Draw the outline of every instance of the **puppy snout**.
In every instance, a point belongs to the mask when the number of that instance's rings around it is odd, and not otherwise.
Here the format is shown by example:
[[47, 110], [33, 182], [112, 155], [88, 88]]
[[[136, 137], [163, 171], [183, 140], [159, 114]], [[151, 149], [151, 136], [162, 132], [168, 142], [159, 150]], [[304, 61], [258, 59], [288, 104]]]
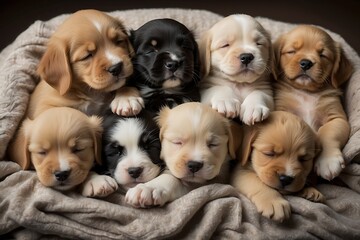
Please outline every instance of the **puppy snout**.
[[170, 61], [166, 61], [165, 63], [165, 67], [169, 70], [173, 72], [175, 72], [178, 68], [180, 64], [178, 61], [174, 61], [172, 60]]
[[187, 164], [188, 169], [193, 173], [195, 173], [199, 171], [203, 166], [203, 162], [193, 161], [189, 161]]
[[240, 54], [240, 60], [243, 64], [247, 65], [248, 64], [254, 59], [254, 55], [250, 53], [242, 53], [244, 54]]
[[121, 72], [123, 68], [123, 64], [124, 63], [120, 62], [116, 64], [110, 67], [109, 67], [107, 71], [113, 75], [114, 76], [118, 76]]
[[282, 187], [284, 187], [291, 184], [293, 182], [294, 178], [290, 176], [285, 175], [281, 175], [280, 174], [279, 179], [282, 185]]
[[304, 71], [308, 70], [309, 69], [313, 66], [313, 62], [307, 59], [302, 59], [300, 62], [300, 66], [303, 70]]
[[130, 167], [129, 169], [128, 167], [128, 172], [131, 177], [135, 179], [139, 177], [143, 171], [143, 168], [141, 167]]
[[63, 182], [64, 181], [70, 176], [71, 171], [69, 170], [65, 171], [58, 171], [54, 172], [54, 175], [57, 181]]

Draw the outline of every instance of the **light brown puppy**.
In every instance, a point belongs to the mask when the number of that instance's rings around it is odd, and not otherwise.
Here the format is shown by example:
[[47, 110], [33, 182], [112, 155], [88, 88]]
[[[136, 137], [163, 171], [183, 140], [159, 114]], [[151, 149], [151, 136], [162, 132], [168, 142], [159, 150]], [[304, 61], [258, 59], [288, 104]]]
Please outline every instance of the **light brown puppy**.
[[89, 173], [95, 162], [101, 163], [101, 136], [102, 130], [100, 118], [94, 116], [90, 117], [75, 109], [66, 107], [54, 107], [43, 112], [34, 120], [26, 119], [22, 126], [25, 137], [23, 142], [17, 144], [16, 149], [20, 159], [24, 161], [21, 165], [34, 167], [40, 181], [43, 185], [64, 191], [84, 183], [81, 190], [83, 195], [90, 196], [93, 194], [97, 196], [105, 195], [117, 189], [117, 183], [109, 177], [100, 180], [97, 184], [103, 185], [100, 181], [108, 181], [105, 185], [110, 189], [94, 187], [91, 179], [95, 177], [93, 173]]
[[182, 196], [194, 188], [207, 184], [217, 182], [227, 183], [229, 169], [228, 160], [235, 157], [235, 149], [240, 145], [239, 136], [234, 137], [233, 132], [240, 136], [241, 132], [236, 125], [230, 127], [230, 121], [206, 105], [196, 102], [190, 102], [179, 105], [172, 109], [166, 107], [161, 110], [158, 118], [158, 122], [160, 126], [160, 139], [162, 144], [161, 157], [165, 162], [168, 169], [156, 178], [146, 183], [137, 185], [136, 187], [129, 189], [126, 195], [126, 201], [130, 204], [136, 207], [144, 207], [157, 205], [161, 205], [174, 200]]
[[201, 102], [209, 105], [214, 109], [229, 118], [240, 118], [245, 124], [250, 125], [267, 118], [268, 114], [274, 109], [273, 95], [270, 83], [270, 76], [273, 65], [272, 46], [270, 36], [264, 28], [252, 16], [241, 14], [235, 14], [224, 18], [218, 22], [202, 36], [199, 42], [199, 48], [204, 77], [200, 83]]
[[279, 111], [275, 111], [270, 114], [268, 119], [251, 127], [246, 126], [244, 130], [244, 137], [241, 149], [240, 161], [232, 174], [231, 180], [231, 184], [252, 201], [263, 216], [279, 221], [283, 220], [290, 217], [291, 211], [289, 202], [283, 198], [281, 194], [297, 194], [312, 201], [319, 202], [324, 200], [323, 195], [314, 188], [305, 186], [308, 176], [312, 170], [314, 157], [320, 151], [316, 136], [312, 129], [299, 117], [288, 112]]
[[280, 37], [275, 44], [276, 72], [276, 81], [275, 100], [276, 110], [289, 111], [303, 118], [313, 129], [317, 134], [322, 146], [322, 153], [317, 159], [315, 165], [315, 170], [319, 176], [325, 179], [330, 180], [339, 175], [345, 164], [341, 150], [349, 138], [350, 127], [340, 99], [342, 92], [340, 87], [349, 79], [352, 73], [352, 68], [351, 64], [345, 55], [339, 43], [335, 42], [325, 31], [317, 27], [308, 25], [301, 25]]

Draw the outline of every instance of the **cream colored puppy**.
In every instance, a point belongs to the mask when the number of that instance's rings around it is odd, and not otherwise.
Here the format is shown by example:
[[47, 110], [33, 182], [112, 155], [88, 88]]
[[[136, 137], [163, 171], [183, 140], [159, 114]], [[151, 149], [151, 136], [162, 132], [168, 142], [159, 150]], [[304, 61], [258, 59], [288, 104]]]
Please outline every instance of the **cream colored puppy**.
[[229, 118], [234, 118], [239, 117], [245, 124], [250, 125], [259, 122], [268, 117], [274, 106], [272, 90], [269, 81], [270, 74], [272, 69], [272, 59], [271, 40], [269, 35], [266, 31], [253, 17], [242, 14], [237, 14], [226, 17], [217, 23], [203, 35], [199, 42], [200, 54], [203, 70], [203, 79], [200, 83], [201, 91], [201, 102], [209, 105], [220, 113]]
[[237, 125], [231, 126], [230, 121], [216, 112], [206, 105], [196, 102], [190, 102], [179, 105], [172, 109], [166, 107], [161, 110], [158, 120], [160, 127], [160, 138], [162, 146], [161, 153], [161, 157], [166, 163], [168, 170], [156, 178], [144, 184], [139, 184], [135, 187], [127, 191], [126, 198], [126, 202], [136, 207], [145, 207], [157, 205], [161, 205], [174, 200], [182, 196], [194, 188], [207, 184], [217, 182], [227, 182], [228, 173], [228, 160], [235, 157], [235, 150], [241, 143], [233, 141], [242, 138], [238, 137], [233, 137], [233, 134], [241, 134], [241, 130], [237, 129]]

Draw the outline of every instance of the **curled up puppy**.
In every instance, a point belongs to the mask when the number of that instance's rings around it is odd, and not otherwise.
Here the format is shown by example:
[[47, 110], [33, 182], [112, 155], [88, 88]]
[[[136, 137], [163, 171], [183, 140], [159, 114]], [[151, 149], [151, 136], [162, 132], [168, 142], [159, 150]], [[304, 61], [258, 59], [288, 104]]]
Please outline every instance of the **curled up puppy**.
[[273, 66], [273, 61], [272, 46], [270, 36], [266, 30], [253, 17], [242, 14], [235, 14], [224, 18], [203, 34], [199, 42], [200, 55], [203, 78], [200, 85], [201, 102], [210, 106], [220, 113], [229, 118], [238, 118], [248, 126], [266, 119], [274, 107], [272, 89], [270, 83], [270, 76]]
[[217, 183], [224, 183], [228, 182], [229, 160], [235, 158], [235, 150], [239, 144], [237, 140], [241, 138], [232, 134], [241, 134], [237, 125], [232, 126], [230, 121], [206, 105], [196, 102], [184, 103], [173, 108], [165, 107], [161, 110], [157, 120], [160, 127], [161, 153], [161, 159], [165, 162], [167, 169], [157, 177], [148, 182], [139, 184], [133, 188], [130, 188], [126, 194], [126, 202], [135, 207], [148, 207], [157, 205], [161, 206], [182, 196], [192, 190], [206, 184]]
[[254, 203], [258, 211], [265, 217], [278, 221], [282, 221], [290, 217], [291, 213], [291, 208], [289, 202], [281, 195], [286, 194], [294, 194], [315, 202], [323, 202], [324, 198], [322, 194], [308, 183], [309, 174], [312, 172], [314, 160], [320, 151], [320, 147], [316, 135], [310, 127], [299, 117], [289, 112], [277, 111], [273, 111], [266, 120], [251, 126], [245, 126], [244, 131], [244, 136], [241, 148], [240, 160], [231, 175], [231, 184]]

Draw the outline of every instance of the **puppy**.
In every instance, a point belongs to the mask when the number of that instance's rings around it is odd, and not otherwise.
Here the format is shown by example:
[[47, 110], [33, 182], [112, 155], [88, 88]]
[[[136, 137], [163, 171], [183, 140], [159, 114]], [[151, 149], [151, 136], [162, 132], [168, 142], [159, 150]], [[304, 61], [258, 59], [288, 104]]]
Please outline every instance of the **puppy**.
[[200, 79], [199, 74], [200, 68], [198, 47], [193, 35], [189, 29], [178, 21], [171, 19], [156, 19], [146, 23], [135, 31], [131, 31], [130, 38], [136, 54], [133, 59], [134, 71], [134, 75], [129, 81], [129, 85], [132, 85], [138, 89], [145, 103], [145, 108], [156, 113], [164, 106], [174, 107], [179, 104], [192, 101], [200, 101], [200, 95], [197, 86]]
[[352, 73], [352, 68], [351, 64], [344, 54], [342, 49], [338, 43], [334, 41], [325, 31], [317, 27], [308, 25], [300, 25], [282, 36], [275, 42], [276, 74], [275, 106], [277, 110], [289, 111], [303, 118], [313, 129], [317, 134], [322, 146], [322, 151], [315, 163], [315, 170], [319, 176], [325, 179], [330, 180], [339, 175], [345, 164], [341, 150], [349, 138], [350, 127], [340, 99], [342, 92], [340, 87], [349, 79]]
[[[156, 178], [146, 183], [137, 185], [136, 187], [129, 189], [126, 195], [126, 202], [135, 207], [145, 207], [164, 204], [180, 197], [197, 187], [207, 184], [217, 182], [227, 183], [228, 171], [228, 163], [230, 158], [234, 158], [236, 146], [240, 144], [234, 136], [229, 120], [223, 117], [218, 113], [207, 106], [196, 102], [180, 104], [172, 109], [165, 107], [161, 110], [157, 120], [160, 127], [161, 153], [161, 157], [165, 162], [168, 169]], [[240, 131], [233, 131], [239, 134]]]
[[158, 176], [163, 167], [163, 163], [160, 159], [160, 155], [161, 143], [159, 137], [159, 128], [152, 116], [149, 112], [143, 110], [140, 114], [135, 117], [122, 117], [111, 113], [105, 116], [103, 139], [103, 160], [110, 174], [124, 190], [133, 187], [137, 184], [146, 182]]
[[320, 150], [316, 135], [310, 127], [299, 117], [288, 112], [278, 111], [273, 111], [269, 116], [267, 120], [250, 127], [245, 127], [242, 145], [241, 161], [234, 170], [231, 177], [231, 184], [252, 201], [260, 213], [264, 216], [274, 220], [281, 221], [290, 217], [291, 211], [289, 202], [282, 197], [281, 194], [296, 194], [312, 201], [321, 202], [325, 199], [322, 194], [312, 187], [305, 187], [308, 176], [312, 170], [313, 166], [313, 161], [316, 155]]
[[253, 124], [267, 118], [274, 106], [272, 89], [270, 85], [269, 79], [272, 68], [272, 47], [270, 37], [266, 31], [255, 19], [250, 16], [241, 14], [236, 14], [224, 18], [217, 23], [202, 36], [199, 43], [200, 57], [203, 69], [203, 79], [200, 84], [201, 102], [209, 105], [220, 113], [229, 118], [238, 118], [247, 125]]
[[[64, 107], [51, 108], [43, 112], [34, 120], [26, 119], [22, 126], [25, 136], [24, 141], [16, 146], [20, 159], [24, 161], [21, 165], [34, 167], [41, 183], [46, 186], [63, 191], [71, 189], [83, 183], [82, 190], [83, 195], [88, 196], [94, 189], [92, 185], [87, 186], [88, 182], [94, 177], [93, 173], [89, 173], [95, 162], [101, 163], [101, 136], [102, 130], [100, 118], [94, 116], [90, 117], [79, 111], [72, 108]], [[117, 188], [117, 184], [110, 178], [105, 178], [104, 181], [108, 181], [109, 184], [105, 184], [111, 189], [103, 189], [104, 193], [96, 193], [97, 195], [106, 194], [106, 190], [112, 192]]]

